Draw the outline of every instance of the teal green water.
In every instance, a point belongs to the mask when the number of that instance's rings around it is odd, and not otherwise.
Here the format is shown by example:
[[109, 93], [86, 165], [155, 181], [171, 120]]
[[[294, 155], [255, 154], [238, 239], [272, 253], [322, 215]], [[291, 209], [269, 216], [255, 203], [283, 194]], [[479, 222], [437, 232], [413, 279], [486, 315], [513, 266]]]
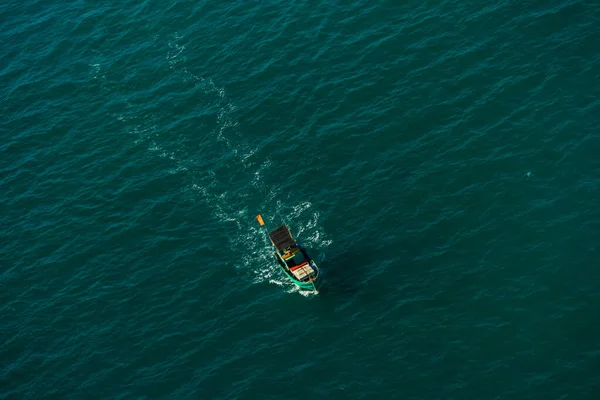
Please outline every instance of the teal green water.
[[[0, 3], [0, 399], [598, 399], [600, 395], [600, 156], [600, 3], [589, 1], [324, 1], [207, 2], [165, 1], [121, 2], [10, 0]], [[284, 277], [270, 254], [268, 238], [253, 219], [259, 212], [272, 228], [284, 220], [321, 266], [324, 279], [319, 294], [300, 291]]]

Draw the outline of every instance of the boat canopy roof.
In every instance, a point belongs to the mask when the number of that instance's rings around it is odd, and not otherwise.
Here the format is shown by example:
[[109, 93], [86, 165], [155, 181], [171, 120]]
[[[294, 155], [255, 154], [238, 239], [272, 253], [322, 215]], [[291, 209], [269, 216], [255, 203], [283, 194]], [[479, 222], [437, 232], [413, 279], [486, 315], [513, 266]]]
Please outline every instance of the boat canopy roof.
[[296, 243], [290, 232], [288, 227], [285, 224], [272, 231], [269, 235], [276, 248], [281, 252], [286, 250], [295, 245]]

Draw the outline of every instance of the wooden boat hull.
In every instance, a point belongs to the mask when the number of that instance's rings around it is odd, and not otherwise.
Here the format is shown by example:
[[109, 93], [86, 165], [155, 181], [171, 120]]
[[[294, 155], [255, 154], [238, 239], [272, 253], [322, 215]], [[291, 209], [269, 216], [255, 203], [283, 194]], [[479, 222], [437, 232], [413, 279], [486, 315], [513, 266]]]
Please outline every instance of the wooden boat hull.
[[286, 277], [292, 281], [295, 285], [304, 290], [317, 290], [320, 278], [320, 272], [314, 260], [309, 256], [305, 250], [293, 237], [288, 226], [284, 223], [276, 229], [270, 232], [266, 227], [262, 217], [259, 213], [256, 218], [260, 225], [264, 227], [267, 232], [273, 248], [273, 253], [279, 265]]

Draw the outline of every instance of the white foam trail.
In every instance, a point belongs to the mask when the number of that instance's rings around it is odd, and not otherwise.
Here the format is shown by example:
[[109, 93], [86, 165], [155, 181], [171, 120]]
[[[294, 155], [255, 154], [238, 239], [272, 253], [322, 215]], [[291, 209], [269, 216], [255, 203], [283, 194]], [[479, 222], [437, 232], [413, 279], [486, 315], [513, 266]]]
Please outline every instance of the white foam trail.
[[[172, 161], [174, 165], [168, 170], [171, 174], [186, 173], [193, 181], [183, 189], [193, 199], [201, 199], [223, 223], [235, 227], [236, 233], [227, 238], [232, 251], [246, 250], [239, 260], [241, 265], [237, 267], [244, 271], [250, 271], [254, 283], [270, 283], [283, 287], [286, 292], [309, 296], [318, 292], [301, 290], [286, 278], [273, 257], [269, 241], [263, 230], [259, 229], [247, 207], [239, 208], [246, 198], [258, 191], [264, 191], [263, 208], [277, 211], [271, 217], [271, 226], [281, 222], [291, 223], [297, 237], [306, 245], [322, 251], [331, 244], [318, 224], [320, 213], [314, 209], [311, 201], [293, 201], [290, 194], [282, 193], [279, 187], [271, 185], [267, 188], [263, 183], [264, 177], [273, 164], [270, 159], [256, 160], [254, 156], [260, 148], [250, 144], [239, 131], [239, 123], [235, 116], [237, 108], [228, 98], [225, 89], [215, 84], [212, 79], [194, 75], [186, 66], [187, 58], [183, 35], [175, 34], [168, 42], [165, 60], [173, 74], [177, 74], [183, 82], [192, 84], [203, 101], [217, 107], [216, 126], [209, 137], [220, 143], [231, 156], [227, 166], [248, 174], [247, 193], [242, 191], [223, 191], [218, 189], [229, 186], [212, 170], [193, 168], [196, 152], [162, 138], [165, 130], [156, 122], [164, 119], [160, 115], [137, 113], [137, 107], [126, 101], [125, 111], [115, 116], [135, 138], [135, 143], [147, 143], [148, 150], [160, 158]], [[277, 220], [276, 215], [285, 215], [286, 221]]]

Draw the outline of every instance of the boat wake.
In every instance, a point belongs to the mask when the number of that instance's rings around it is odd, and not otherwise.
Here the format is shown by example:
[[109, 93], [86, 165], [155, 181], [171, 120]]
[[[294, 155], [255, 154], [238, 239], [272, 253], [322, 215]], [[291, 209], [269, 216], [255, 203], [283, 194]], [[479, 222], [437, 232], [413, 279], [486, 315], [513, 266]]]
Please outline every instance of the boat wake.
[[[195, 138], [185, 138], [190, 132], [178, 133], [179, 137], [174, 138], [162, 121], [170, 120], [154, 108], [152, 112], [139, 112], [137, 107], [128, 102], [126, 111], [116, 115], [127, 131], [135, 136], [135, 144], [147, 146], [149, 152], [172, 162], [171, 174], [184, 174], [186, 182], [182, 191], [187, 200], [194, 202], [201, 201], [224, 226], [231, 251], [238, 252], [240, 248], [247, 249], [236, 267], [255, 283], [271, 283], [282, 287], [287, 292], [310, 296], [316, 292], [301, 290], [286, 278], [273, 258], [270, 244], [266, 235], [255, 222], [254, 215], [260, 210], [276, 210], [270, 217], [269, 226], [284, 221], [292, 226], [298, 238], [305, 246], [322, 251], [332, 243], [318, 224], [319, 214], [309, 201], [299, 201], [284, 192], [276, 185], [264, 183], [264, 177], [274, 163], [269, 159], [258, 159], [255, 155], [259, 148], [244, 137], [236, 117], [237, 108], [228, 97], [224, 87], [217, 86], [212, 79], [196, 75], [188, 67], [184, 37], [175, 34], [165, 46], [167, 68], [171, 70], [172, 78], [189, 96], [198, 99], [198, 103], [192, 112], [204, 118], [208, 123], [193, 127]], [[221, 152], [221, 160], [210, 160], [198, 151], [200, 146]], [[258, 198], [260, 203], [251, 209], [240, 205], [255, 203]], [[288, 216], [289, 221], [280, 220], [282, 215]], [[233, 186], [236, 190], [222, 190]]]
[[[301, 289], [297, 286], [292, 283], [281, 274], [282, 278], [280, 279], [269, 279], [268, 282], [279, 286], [283, 288], [287, 293], [297, 293], [305, 297], [313, 296], [319, 294], [319, 290], [312, 290], [310, 291]], [[278, 268], [276, 272], [281, 272]]]

